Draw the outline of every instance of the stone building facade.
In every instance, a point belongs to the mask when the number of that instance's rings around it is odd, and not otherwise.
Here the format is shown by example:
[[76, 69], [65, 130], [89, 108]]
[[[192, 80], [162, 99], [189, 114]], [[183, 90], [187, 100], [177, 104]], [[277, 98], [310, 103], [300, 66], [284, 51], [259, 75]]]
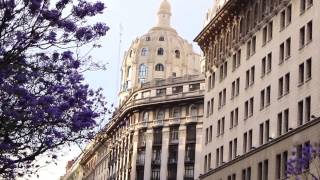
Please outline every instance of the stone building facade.
[[163, 0], [158, 11], [158, 21], [156, 26], [150, 29], [148, 33], [135, 40], [125, 54], [122, 66], [121, 90], [119, 94], [120, 104], [110, 121], [97, 136], [93, 145], [85, 151], [79, 163], [83, 173], [81, 179], [89, 180], [192, 180], [198, 177], [202, 169], [202, 164], [197, 161], [200, 157], [202, 139], [203, 103], [205, 83], [204, 77], [201, 73], [200, 56], [192, 51], [192, 45], [178, 35], [175, 29], [170, 26], [171, 8], [169, 2]]
[[[320, 35], [319, 31], [320, 21], [316, 19], [320, 16], [320, 1], [304, 0], [221, 0], [215, 2], [215, 5], [208, 14], [205, 26], [195, 40], [199, 44], [205, 55], [205, 69], [206, 89], [204, 101], [205, 109], [203, 125], [203, 138], [201, 159], [203, 168], [203, 172], [199, 179], [210, 180], [248, 180], [253, 179], [262, 180], [273, 179], [277, 180], [286, 179], [287, 161], [292, 155], [293, 148], [300, 157], [303, 145], [319, 143], [320, 132], [316, 130], [319, 128], [320, 104], [320, 86], [319, 73], [320, 63], [318, 59], [320, 51], [316, 50], [320, 45]], [[310, 166], [310, 171], [314, 171], [316, 167]]]

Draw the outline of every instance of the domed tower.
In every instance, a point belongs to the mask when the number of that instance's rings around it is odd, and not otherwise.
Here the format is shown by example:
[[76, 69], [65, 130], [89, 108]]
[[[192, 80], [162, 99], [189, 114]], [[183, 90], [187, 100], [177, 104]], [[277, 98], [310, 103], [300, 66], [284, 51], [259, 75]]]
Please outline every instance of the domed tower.
[[128, 96], [133, 89], [141, 87], [141, 84], [159, 79], [165, 79], [175, 77], [180, 77], [188, 75], [200, 74], [200, 56], [193, 51], [191, 44], [177, 34], [176, 30], [172, 28], [170, 24], [171, 16], [171, 8], [170, 4], [167, 0], [163, 0], [158, 11], [157, 16], [158, 20], [156, 26], [152, 27], [149, 32], [138, 38], [133, 41], [129, 49], [125, 53], [121, 71], [122, 72], [121, 79], [120, 103]]

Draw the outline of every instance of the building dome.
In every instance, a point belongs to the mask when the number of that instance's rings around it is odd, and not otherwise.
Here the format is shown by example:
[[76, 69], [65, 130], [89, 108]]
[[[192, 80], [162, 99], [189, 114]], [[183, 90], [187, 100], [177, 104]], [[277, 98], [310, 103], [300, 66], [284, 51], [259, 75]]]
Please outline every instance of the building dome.
[[[135, 39], [132, 43], [130, 47], [125, 53], [122, 68], [120, 100], [126, 98], [121, 98], [128, 95], [132, 90], [141, 86], [141, 84], [161, 79], [166, 79], [176, 77], [182, 77], [186, 75], [193, 75], [201, 73], [200, 62], [200, 55], [194, 52], [191, 44], [186, 40], [179, 36], [175, 29], [172, 28], [169, 23], [170, 15], [166, 14], [157, 15], [160, 19], [157, 25], [153, 27], [145, 34]], [[161, 3], [159, 12], [165, 13], [165, 9], [168, 13], [170, 10], [170, 4], [165, 0]], [[161, 19], [166, 15], [167, 19]]]
[[166, 0], [164, 0], [161, 4], [159, 9], [158, 14], [166, 13], [167, 14], [171, 14], [171, 7], [170, 3]]

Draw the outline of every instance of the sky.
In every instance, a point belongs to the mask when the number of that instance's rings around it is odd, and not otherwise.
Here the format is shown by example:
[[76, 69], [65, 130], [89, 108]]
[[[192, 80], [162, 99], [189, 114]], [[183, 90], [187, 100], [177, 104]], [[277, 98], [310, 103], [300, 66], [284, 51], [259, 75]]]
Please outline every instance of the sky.
[[[129, 48], [132, 41], [137, 38], [148, 32], [150, 28], [156, 25], [156, 14], [162, 0], [102, 0], [107, 7], [103, 14], [90, 21], [96, 21], [105, 22], [110, 28], [106, 36], [101, 39], [100, 42], [102, 48], [92, 51], [90, 55], [97, 61], [104, 63], [107, 63], [107, 70], [105, 71], [87, 72], [85, 75], [86, 81], [91, 87], [96, 88], [102, 87], [107, 100], [110, 104], [117, 104], [120, 78], [120, 68], [122, 61], [123, 53]], [[213, 0], [168, 0], [171, 4], [172, 9], [171, 26], [176, 29], [179, 35], [193, 44], [194, 50], [200, 54], [200, 48], [192, 41], [202, 29], [206, 12], [213, 4]], [[65, 166], [68, 160], [71, 160], [81, 153], [81, 149], [76, 146], [64, 149], [61, 153], [65, 155], [58, 158], [57, 165], [53, 164], [44, 167], [39, 170], [39, 178], [33, 177], [32, 180], [58, 180], [65, 172]], [[121, 44], [120, 41], [120, 23], [122, 28]], [[43, 157], [38, 158], [43, 160]]]

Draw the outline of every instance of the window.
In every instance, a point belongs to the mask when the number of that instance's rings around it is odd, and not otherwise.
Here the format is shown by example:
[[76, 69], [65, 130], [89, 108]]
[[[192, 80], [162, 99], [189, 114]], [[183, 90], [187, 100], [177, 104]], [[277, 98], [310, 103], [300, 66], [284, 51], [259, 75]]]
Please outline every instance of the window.
[[162, 64], [158, 64], [155, 66], [155, 70], [158, 71], [164, 71], [164, 66]]
[[285, 95], [289, 93], [290, 89], [290, 73], [288, 73], [283, 77], [279, 78], [278, 83], [278, 97], [280, 98]]
[[253, 85], [255, 80], [255, 66], [252, 66], [251, 69], [251, 74], [250, 78], [251, 76], [250, 80], [251, 78], [250, 85]]
[[273, 37], [273, 23], [271, 20], [268, 24], [268, 41], [271, 41]]
[[252, 41], [252, 49], [251, 47], [252, 50], [251, 55], [255, 54], [256, 52], [256, 36], [253, 36]]
[[269, 141], [270, 127], [270, 121], [268, 120], [260, 124], [259, 129], [259, 144], [262, 145], [267, 142]]
[[175, 143], [179, 142], [179, 127], [171, 127], [170, 130], [170, 141], [171, 143]]
[[148, 48], [142, 48], [141, 52], [141, 56], [146, 56], [148, 53]]
[[247, 151], [248, 141], [247, 137], [248, 138], [247, 132], [245, 132], [243, 136], [243, 153], [246, 153]]
[[305, 43], [305, 28], [304, 25], [301, 29], [300, 27], [300, 36], [299, 47], [300, 49], [304, 47]]
[[162, 36], [160, 36], [159, 39], [159, 41], [164, 41], [164, 37]]
[[304, 82], [304, 73], [305, 75], [304, 68], [304, 63], [303, 63], [299, 65], [299, 78], [298, 82], [299, 84], [303, 84]]
[[287, 26], [291, 23], [292, 19], [292, 5], [290, 5], [292, 4], [288, 5], [287, 9], [285, 10], [287, 10], [286, 17], [286, 24]]
[[287, 166], [288, 156], [288, 152], [286, 151], [283, 152], [276, 155], [276, 162], [275, 166], [276, 178], [278, 180], [282, 179], [286, 179], [287, 175]]
[[247, 168], [242, 170], [242, 180], [251, 180], [251, 167], [249, 167]]
[[187, 178], [193, 178], [194, 176], [194, 166], [192, 165], [187, 165], [185, 168], [185, 173], [184, 177]]
[[312, 60], [310, 57], [306, 62], [306, 80], [307, 80], [311, 79], [312, 75]]
[[285, 51], [284, 47], [284, 43], [283, 42], [280, 46], [279, 55], [279, 64], [283, 63], [284, 61], [284, 49]]
[[179, 50], [175, 50], [175, 56], [176, 58], [180, 58], [180, 51]]
[[285, 80], [284, 93], [285, 95], [289, 93], [290, 89], [290, 73], [287, 73], [285, 76]]
[[262, 46], [264, 46], [266, 44], [267, 40], [267, 27], [266, 25], [263, 29], [262, 35], [263, 33], [262, 38]]
[[306, 0], [300, 0], [300, 14], [303, 14], [305, 12], [306, 8]]
[[157, 54], [161, 56], [164, 55], [164, 49], [163, 48], [159, 48], [157, 52]]
[[146, 39], [146, 41], [150, 41], [151, 40], [150, 36], [147, 36]]
[[250, 98], [249, 111], [249, 116], [250, 118], [253, 114], [254, 108], [254, 98], [252, 98], [254, 97]]
[[307, 33], [306, 35], [307, 35], [306, 39], [308, 44], [309, 43], [312, 41], [313, 32], [312, 31], [313, 28], [312, 21], [309, 21], [307, 24], [307, 31], [306, 29]]
[[139, 77], [146, 77], [147, 75], [147, 66], [145, 64], [141, 64], [139, 67]]
[[284, 9], [280, 14], [280, 30], [283, 30], [285, 27], [286, 13], [286, 12]]
[[212, 73], [212, 79], [211, 77], [212, 82], [211, 83], [211, 87], [214, 88], [215, 86], [215, 81], [216, 75], [215, 77], [215, 73], [216, 72]]
[[159, 110], [157, 113], [157, 120], [164, 120], [165, 114], [166, 113], [162, 110]]
[[181, 110], [180, 108], [174, 108], [173, 111], [173, 118], [180, 118], [180, 114]]
[[156, 92], [156, 96], [162, 96], [166, 95], [166, 89], [164, 88], [160, 89], [157, 89]]
[[251, 41], [250, 39], [247, 43], [247, 58], [248, 60], [251, 55]]
[[270, 52], [267, 56], [267, 68], [266, 72], [269, 73], [271, 72], [272, 66], [272, 52]]
[[255, 80], [255, 66], [253, 66], [248, 70], [246, 72], [246, 88], [248, 88], [248, 87], [253, 85]]
[[266, 106], [269, 106], [271, 102], [271, 86], [268, 86], [266, 89], [266, 99], [265, 101], [266, 103], [265, 102]]
[[143, 121], [146, 122], [149, 120], [149, 113], [148, 112], [144, 112], [143, 115]]
[[291, 38], [288, 38], [286, 41], [286, 58], [289, 58], [291, 55]]
[[264, 77], [266, 73], [266, 57], [264, 57], [263, 59], [262, 57], [261, 66], [261, 77]]
[[182, 93], [183, 91], [183, 86], [176, 86], [172, 88], [172, 93], [175, 94]]
[[311, 115], [311, 98], [310, 96], [306, 98], [305, 99], [304, 101], [302, 100], [298, 102], [298, 125], [303, 125], [305, 123], [310, 121]]
[[265, 90], [263, 89], [260, 93], [260, 110], [264, 109], [265, 105]]
[[234, 147], [233, 154], [233, 158], [236, 158], [237, 156], [237, 149], [238, 145], [237, 141], [238, 142], [236, 137], [233, 141], [233, 149]]
[[232, 68], [233, 71], [240, 66], [241, 60], [241, 49], [240, 49], [234, 54], [233, 55], [233, 59], [232, 63], [233, 61]]

